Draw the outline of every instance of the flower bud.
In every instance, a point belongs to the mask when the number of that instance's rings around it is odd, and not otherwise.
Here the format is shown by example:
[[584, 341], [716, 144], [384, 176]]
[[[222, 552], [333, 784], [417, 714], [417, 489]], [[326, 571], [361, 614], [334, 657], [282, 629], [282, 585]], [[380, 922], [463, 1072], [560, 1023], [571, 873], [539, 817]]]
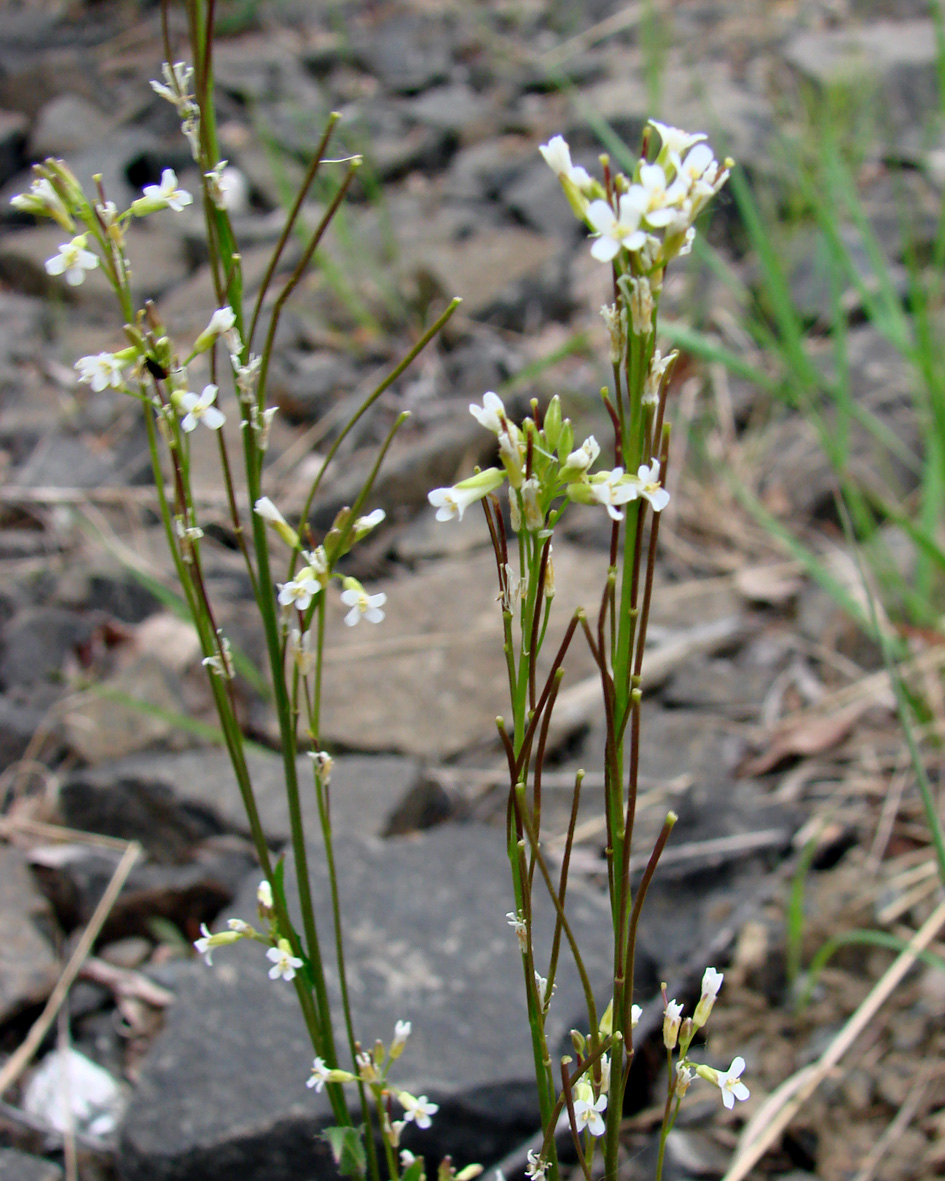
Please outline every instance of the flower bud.
[[261, 497], [254, 504], [254, 512], [264, 519], [266, 523], [271, 525], [284, 541], [293, 549], [299, 548], [301, 543], [297, 532], [290, 526], [269, 497]]

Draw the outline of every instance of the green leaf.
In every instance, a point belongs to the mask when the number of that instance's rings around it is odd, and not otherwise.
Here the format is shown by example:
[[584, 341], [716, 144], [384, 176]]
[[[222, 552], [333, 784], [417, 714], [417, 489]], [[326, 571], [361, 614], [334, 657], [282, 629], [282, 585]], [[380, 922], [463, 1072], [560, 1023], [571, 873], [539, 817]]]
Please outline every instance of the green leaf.
[[425, 1181], [425, 1163], [423, 1157], [417, 1157], [404, 1171], [401, 1175], [401, 1181]]
[[344, 1176], [363, 1176], [366, 1169], [366, 1157], [363, 1141], [363, 1125], [356, 1128], [349, 1126], [335, 1126], [324, 1129], [322, 1136], [328, 1142], [340, 1174]]

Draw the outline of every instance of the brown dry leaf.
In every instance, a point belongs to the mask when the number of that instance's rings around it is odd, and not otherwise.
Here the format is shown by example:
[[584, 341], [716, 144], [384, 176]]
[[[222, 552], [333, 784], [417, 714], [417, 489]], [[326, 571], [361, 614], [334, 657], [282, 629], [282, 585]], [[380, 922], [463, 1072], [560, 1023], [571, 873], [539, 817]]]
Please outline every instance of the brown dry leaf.
[[841, 709], [825, 716], [806, 714], [798, 718], [788, 719], [776, 729], [766, 750], [741, 766], [740, 772], [746, 776], [765, 774], [786, 759], [809, 756], [822, 753], [835, 747], [846, 738], [861, 715], [875, 703], [871, 700], [866, 699], [853, 702]]

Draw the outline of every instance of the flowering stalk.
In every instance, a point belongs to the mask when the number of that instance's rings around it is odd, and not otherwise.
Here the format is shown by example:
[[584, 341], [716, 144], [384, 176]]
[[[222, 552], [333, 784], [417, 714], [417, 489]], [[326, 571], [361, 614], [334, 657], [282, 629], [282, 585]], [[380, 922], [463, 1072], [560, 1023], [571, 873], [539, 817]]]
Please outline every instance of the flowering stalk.
[[[98, 177], [95, 194], [87, 195], [64, 162], [50, 159], [37, 167], [30, 190], [12, 201], [21, 212], [52, 218], [70, 237], [47, 263], [47, 270], [75, 287], [96, 267], [104, 273], [116, 296], [124, 332], [123, 348], [79, 359], [78, 379], [99, 391], [114, 388], [142, 405], [160, 515], [177, 575], [195, 627], [225, 743], [234, 768], [264, 878], [259, 893], [261, 931], [238, 919], [216, 935], [204, 927], [195, 947], [211, 963], [213, 951], [245, 938], [265, 944], [270, 979], [295, 988], [319, 1068], [316, 1091], [325, 1087], [337, 1126], [329, 1136], [343, 1172], [381, 1177], [371, 1126], [372, 1112], [377, 1118], [392, 1180], [398, 1178], [397, 1133], [383, 1107], [396, 1092], [386, 1085], [386, 1071], [403, 1050], [410, 1023], [400, 1023], [379, 1084], [362, 1070], [349, 1000], [330, 814], [331, 757], [321, 749], [320, 720], [327, 601], [332, 587], [347, 610], [346, 625], [381, 623], [385, 600], [336, 568], [346, 554], [384, 520], [383, 511], [363, 512], [387, 449], [406, 416], [398, 417], [352, 506], [343, 508], [325, 538], [314, 539], [308, 526], [309, 511], [322, 478], [343, 437], [444, 325], [459, 303], [455, 300], [363, 403], [337, 439], [311, 489], [299, 522], [293, 527], [264, 491], [262, 473], [275, 408], [267, 405], [266, 380], [279, 316], [315, 254], [356, 172], [359, 160], [352, 159], [297, 265], [272, 303], [268, 332], [258, 354], [251, 351], [256, 328], [281, 257], [324, 156], [338, 115], [332, 115], [275, 250], [253, 309], [245, 307], [240, 255], [227, 207], [227, 162], [219, 158], [213, 97], [213, 0], [184, 0], [193, 66], [173, 60], [166, 0], [162, 8], [166, 59], [153, 90], [174, 106], [201, 180], [209, 258], [217, 305], [193, 343], [181, 348], [170, 338], [154, 305], [135, 307], [125, 243], [138, 218], [175, 216], [194, 201], [170, 168], [124, 211], [110, 201]], [[287, 907], [282, 864], [272, 862], [256, 804], [238, 716], [233, 653], [217, 617], [203, 569], [204, 533], [191, 482], [191, 445], [207, 429], [215, 436], [230, 523], [244, 559], [266, 639], [273, 699], [279, 727], [300, 918], [298, 930]], [[296, 755], [302, 743], [312, 746], [313, 782], [324, 843], [342, 1007], [352, 1071], [340, 1068], [315, 903], [309, 878]], [[234, 412], [240, 422], [244, 491], [239, 491], [223, 428]], [[274, 587], [270, 539], [289, 550], [287, 579]], [[427, 1127], [436, 1104], [410, 1098], [405, 1119]], [[209, 383], [192, 383], [187, 370], [204, 358], [209, 362]], [[355, 1120], [344, 1088], [357, 1086], [359, 1113]], [[410, 1181], [422, 1181], [422, 1169], [415, 1169]]]
[[[595, 469], [602, 447], [592, 435], [579, 446], [555, 396], [542, 416], [536, 401], [523, 422], [513, 420], [495, 392], [469, 411], [496, 439], [499, 464], [428, 496], [439, 520], [458, 518], [477, 500], [482, 500], [495, 554], [511, 710], [510, 724], [498, 720], [509, 769], [507, 840], [515, 903], [511, 918], [520, 942], [544, 1136], [541, 1153], [530, 1163], [529, 1177], [558, 1176], [554, 1136], [558, 1116], [566, 1109], [580, 1165], [590, 1181], [598, 1139], [603, 1143], [605, 1175], [617, 1176], [620, 1120], [639, 1010], [633, 1002], [636, 933], [645, 893], [676, 818], [670, 813], [635, 895], [631, 887], [630, 860], [637, 794], [644, 649], [653, 590], [659, 518], [670, 499], [665, 487], [670, 431], [664, 420], [668, 380], [675, 353], [664, 359], [656, 347], [657, 316], [666, 265], [691, 248], [696, 216], [726, 181], [731, 161], [720, 166], [701, 134], [692, 135], [651, 120], [639, 159], [627, 175], [615, 173], [604, 156], [602, 181], [572, 163], [569, 145], [558, 135], [540, 149], [558, 178], [571, 208], [592, 234], [591, 255], [611, 268], [614, 302], [603, 310], [613, 382], [602, 398], [613, 427], [612, 467]], [[550, 720], [569, 645], [580, 628], [599, 670], [606, 725], [604, 757], [608, 882], [613, 931], [613, 991], [604, 1016], [598, 1017], [589, 981], [565, 909], [568, 865], [580, 784], [578, 780], [560, 876], [555, 883], [540, 848], [542, 764]], [[579, 611], [571, 621], [544, 680], [539, 683], [538, 660], [548, 632], [554, 591], [553, 536], [562, 514], [574, 504], [602, 508], [612, 522], [609, 561], [596, 619]], [[565, 1060], [558, 1092], [543, 1028], [560, 949], [566, 941], [588, 1000], [588, 1035], [572, 1034], [578, 1061]], [[556, 922], [545, 976], [532, 923], [536, 870], [555, 907]], [[508, 535], [497, 491], [506, 483], [513, 540]]]

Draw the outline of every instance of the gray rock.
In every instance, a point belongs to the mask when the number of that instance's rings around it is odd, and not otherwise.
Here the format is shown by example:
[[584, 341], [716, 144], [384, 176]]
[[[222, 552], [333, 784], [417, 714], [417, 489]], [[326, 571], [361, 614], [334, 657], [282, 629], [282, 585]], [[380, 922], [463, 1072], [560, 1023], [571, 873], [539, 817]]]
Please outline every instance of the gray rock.
[[23, 168], [23, 154], [28, 126], [28, 119], [19, 112], [0, 110], [0, 185], [5, 185], [7, 181]]
[[72, 653], [77, 645], [87, 639], [91, 630], [91, 623], [71, 611], [53, 607], [36, 607], [23, 610], [6, 623], [0, 635], [0, 683], [7, 688], [31, 685], [61, 676], [65, 659]]
[[135, 656], [114, 675], [102, 681], [106, 694], [85, 696], [71, 704], [62, 717], [62, 735], [72, 751], [87, 763], [94, 764], [128, 755], [165, 742], [177, 747], [193, 745], [194, 739], [177, 725], [176, 716], [187, 709], [182, 678], [156, 654], [145, 652]]
[[422, 15], [395, 11], [370, 25], [352, 30], [351, 47], [356, 58], [368, 73], [379, 80], [384, 90], [402, 94], [415, 94], [447, 79], [450, 65], [449, 37], [444, 35], [443, 18], [427, 18]]
[[[328, 628], [327, 660], [339, 667], [323, 709], [323, 735], [339, 746], [400, 751], [430, 760], [450, 757], [476, 743], [495, 740], [495, 714], [508, 712], [508, 678], [501, 646], [501, 619], [497, 602], [495, 561], [490, 552], [450, 559], [371, 589], [387, 591], [387, 619], [381, 628], [367, 633], [365, 628]], [[553, 551], [557, 591], [547, 645], [552, 650], [577, 605], [599, 602], [607, 555], [589, 561], [586, 552], [560, 542]], [[590, 675], [594, 666], [585, 644], [576, 641], [568, 654], [565, 685]]]
[[0, 1023], [7, 1020], [27, 1007], [43, 1001], [53, 986], [58, 975], [59, 966], [50, 944], [37, 925], [51, 922], [48, 905], [38, 892], [21, 853], [11, 846], [1, 845], [0, 850]]
[[[155, 917], [176, 924], [182, 931], [196, 931], [201, 921], [209, 919], [231, 902], [240, 883], [255, 863], [253, 849], [244, 841], [211, 839], [189, 850], [181, 864], [161, 864], [140, 860], [134, 867], [103, 928], [103, 939], [148, 935]], [[87, 923], [114, 874], [122, 855], [119, 850], [81, 845], [62, 845], [34, 848], [29, 859], [64, 928], [71, 929]]]
[[5, 694], [0, 696], [0, 774], [13, 763], [22, 758], [34, 736], [46, 718], [45, 710], [34, 706], [20, 703]]
[[29, 148], [32, 157], [36, 159], [71, 156], [103, 140], [112, 128], [112, 120], [97, 106], [81, 95], [63, 93], [44, 105], [37, 115], [30, 135]]
[[[356, 1030], [365, 1044], [390, 1036], [396, 1019], [410, 1019], [414, 1032], [394, 1074], [398, 1085], [441, 1104], [431, 1131], [405, 1137], [405, 1145], [436, 1159], [449, 1150], [457, 1163], [493, 1159], [536, 1127], [532, 1058], [521, 993], [520, 955], [505, 918], [512, 892], [502, 834], [486, 827], [449, 825], [418, 838], [340, 843], [342, 907], [347, 919], [346, 953]], [[125, 1181], [214, 1181], [239, 1168], [260, 1181], [280, 1181], [323, 1172], [324, 1148], [313, 1137], [331, 1119], [326, 1097], [306, 1090], [304, 1083], [312, 1055], [291, 987], [268, 981], [261, 949], [255, 945], [218, 952], [212, 972], [195, 963], [181, 969], [177, 1000], [146, 1062], [120, 1137], [120, 1168]], [[592, 979], [603, 985], [609, 973], [609, 911], [603, 898], [574, 882], [568, 896]], [[569, 1028], [587, 1024], [576, 976], [563, 955], [548, 1024], [552, 1053], [562, 1052]], [[536, 917], [541, 953], [547, 954], [552, 911], [542, 898]], [[255, 877], [234, 908], [241, 917], [255, 914]], [[319, 854], [315, 849], [310, 860], [317, 898], [326, 887]], [[327, 910], [320, 909], [322, 938], [330, 938]]]
[[61, 1181], [64, 1173], [60, 1166], [52, 1162], [9, 1147], [2, 1147], [0, 1151], [0, 1181]]
[[848, 25], [832, 30], [806, 30], [792, 38], [782, 50], [784, 59], [805, 79], [814, 83], [824, 91], [831, 87], [846, 86], [882, 104], [882, 130], [888, 130], [894, 138], [899, 132], [927, 124], [938, 109], [937, 56], [934, 22], [929, 19], [898, 21], [882, 20], [860, 26]]
[[[189, 843], [217, 831], [249, 832], [244, 809], [228, 755], [222, 750], [196, 750], [125, 758], [74, 774], [63, 785], [59, 804], [66, 824], [129, 839], [143, 839], [148, 848], [162, 856], [180, 856]], [[343, 754], [334, 759], [330, 791], [333, 831], [379, 835], [387, 831], [393, 815], [420, 782], [417, 762], [399, 756]], [[246, 752], [262, 825], [272, 845], [284, 844], [290, 833], [281, 755], [257, 749]], [[312, 832], [319, 825], [312, 784], [312, 762], [304, 755], [297, 761], [306, 824]]]

